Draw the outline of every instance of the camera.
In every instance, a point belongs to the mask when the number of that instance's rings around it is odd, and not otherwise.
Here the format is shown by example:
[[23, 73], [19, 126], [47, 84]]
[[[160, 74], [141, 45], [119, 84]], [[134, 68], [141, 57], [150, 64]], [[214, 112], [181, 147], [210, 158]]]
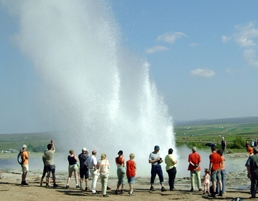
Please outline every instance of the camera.
[[159, 164], [162, 163], [162, 158], [160, 158], [160, 160], [158, 162]]

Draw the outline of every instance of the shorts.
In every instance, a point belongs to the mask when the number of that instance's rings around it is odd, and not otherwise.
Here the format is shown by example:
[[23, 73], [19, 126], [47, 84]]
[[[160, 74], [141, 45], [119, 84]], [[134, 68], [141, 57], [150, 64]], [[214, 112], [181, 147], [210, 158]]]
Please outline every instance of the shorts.
[[125, 172], [125, 168], [123, 167], [121, 168], [119, 168], [117, 169], [118, 183], [117, 182], [118, 185], [125, 184], [125, 174], [126, 176]]
[[22, 164], [21, 166], [23, 174], [24, 173], [25, 173], [29, 171], [29, 165], [27, 164]]
[[78, 173], [78, 169], [79, 169], [77, 164], [72, 164], [74, 165], [70, 165], [69, 164], [68, 169], [70, 175], [73, 171], [77, 171]]
[[127, 178], [128, 180], [129, 185], [130, 184], [134, 184], [135, 177], [129, 177]]
[[219, 180], [217, 181], [221, 180], [221, 175], [220, 170], [214, 170], [216, 171], [212, 171], [211, 174], [211, 181], [213, 182], [217, 180]]
[[88, 179], [89, 177], [89, 172], [88, 167], [84, 165], [84, 167], [83, 165], [80, 169], [80, 178], [83, 179], [83, 178]]
[[50, 176], [50, 172], [51, 172], [53, 176], [55, 173], [55, 165], [46, 165], [46, 172], [49, 174], [47, 176], [49, 177]]

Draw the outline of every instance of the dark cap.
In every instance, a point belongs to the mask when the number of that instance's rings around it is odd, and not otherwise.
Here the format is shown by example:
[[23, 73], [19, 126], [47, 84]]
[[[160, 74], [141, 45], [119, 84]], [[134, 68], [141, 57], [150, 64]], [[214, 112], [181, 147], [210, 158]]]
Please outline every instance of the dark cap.
[[154, 150], [160, 150], [160, 148], [157, 144], [154, 148]]
[[123, 151], [121, 149], [118, 153], [118, 155], [123, 155]]

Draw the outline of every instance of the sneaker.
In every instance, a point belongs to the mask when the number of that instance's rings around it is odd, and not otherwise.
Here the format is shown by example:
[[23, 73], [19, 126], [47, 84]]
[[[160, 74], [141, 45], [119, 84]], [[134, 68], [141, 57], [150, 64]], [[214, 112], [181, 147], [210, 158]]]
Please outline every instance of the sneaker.
[[122, 195], [124, 192], [124, 190], [119, 191], [121, 192]]
[[103, 197], [110, 197], [106, 194], [103, 194]]
[[88, 191], [89, 190], [88, 187], [85, 187], [85, 191]]
[[69, 185], [65, 185], [67, 186], [64, 188], [68, 189], [69, 187]]
[[54, 188], [58, 187], [58, 186], [55, 182], [53, 186]]
[[195, 190], [192, 188], [191, 187], [190, 192], [193, 192]]
[[134, 196], [134, 194], [133, 193], [129, 193], [129, 196]]
[[199, 191], [202, 191], [201, 187], [200, 189], [199, 187]]
[[97, 191], [96, 192], [92, 192], [92, 194], [97, 195], [95, 194], [99, 194]]
[[46, 188], [49, 188], [49, 184], [47, 182], [46, 184]]
[[118, 189], [116, 189], [115, 192], [115, 194], [118, 194]]
[[170, 189], [170, 191], [177, 191], [177, 189], [173, 188], [174, 189]]
[[111, 190], [112, 189], [108, 186], [107, 185], [107, 190]]
[[77, 183], [76, 188], [80, 188], [80, 187]]
[[167, 191], [165, 187], [162, 187], [161, 190], [162, 192]]
[[150, 188], [150, 191], [155, 191], [154, 187], [152, 185]]

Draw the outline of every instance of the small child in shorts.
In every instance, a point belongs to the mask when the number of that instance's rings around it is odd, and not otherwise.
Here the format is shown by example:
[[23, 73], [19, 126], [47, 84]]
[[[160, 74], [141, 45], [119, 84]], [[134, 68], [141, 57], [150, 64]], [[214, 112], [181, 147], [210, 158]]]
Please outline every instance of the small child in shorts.
[[133, 195], [133, 187], [134, 181], [136, 174], [136, 164], [134, 160], [133, 160], [135, 156], [132, 152], [129, 156], [130, 160], [129, 159], [126, 163], [126, 175], [127, 177], [130, 190], [129, 193], [130, 196]]
[[210, 193], [210, 173], [209, 169], [206, 168], [205, 171], [205, 175], [203, 176], [203, 180], [204, 190], [203, 194], [206, 194], [206, 191], [209, 195]]

